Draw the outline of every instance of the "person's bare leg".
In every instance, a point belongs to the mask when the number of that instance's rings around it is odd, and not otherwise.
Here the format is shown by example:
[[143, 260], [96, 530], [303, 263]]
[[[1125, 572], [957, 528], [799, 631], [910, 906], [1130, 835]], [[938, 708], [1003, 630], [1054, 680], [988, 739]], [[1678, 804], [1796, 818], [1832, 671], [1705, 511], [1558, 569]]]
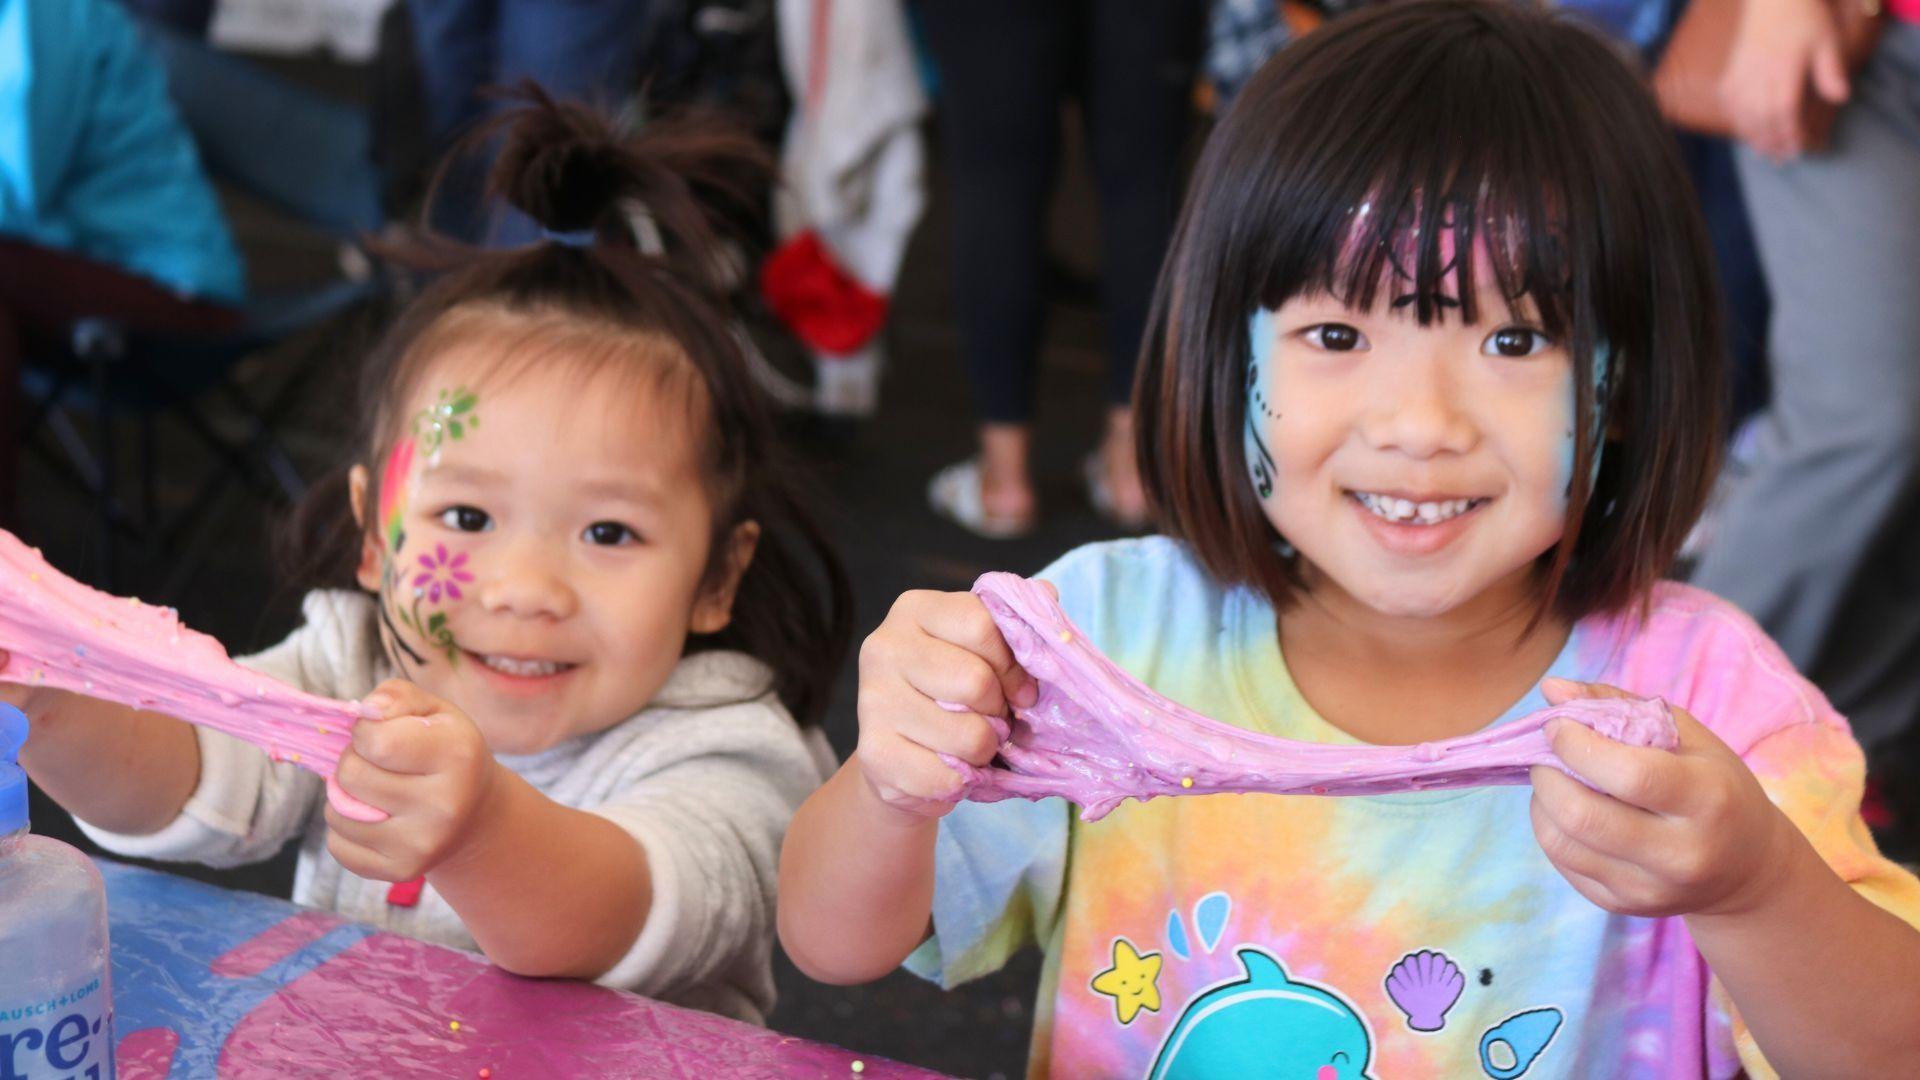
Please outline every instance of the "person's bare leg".
[[1100, 453], [1115, 516], [1122, 524], [1133, 525], [1144, 523], [1147, 515], [1147, 504], [1135, 454], [1133, 414], [1129, 406], [1116, 406], [1109, 409], [1105, 434], [1100, 449]]
[[988, 518], [1004, 522], [1030, 521], [1036, 513], [1036, 498], [1029, 468], [1032, 429], [1026, 424], [987, 423], [980, 427], [982, 507]]

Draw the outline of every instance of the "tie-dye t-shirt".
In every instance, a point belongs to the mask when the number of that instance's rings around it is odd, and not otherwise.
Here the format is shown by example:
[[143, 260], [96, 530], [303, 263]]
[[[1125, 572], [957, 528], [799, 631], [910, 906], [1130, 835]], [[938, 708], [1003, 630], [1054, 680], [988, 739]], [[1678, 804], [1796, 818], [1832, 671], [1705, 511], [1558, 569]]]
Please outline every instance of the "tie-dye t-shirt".
[[[1125, 803], [1098, 823], [1082, 824], [1062, 800], [961, 805], [941, 822], [931, 938], [908, 961], [908, 968], [950, 987], [995, 969], [1030, 942], [1046, 949], [1031, 1060], [1034, 1075], [1192, 1077], [1635, 1077], [1771, 1075], [1695, 949], [1682, 920], [1613, 916], [1577, 894], [1545, 859], [1531, 832], [1527, 786], [1347, 798], [1222, 795]], [[1597, 617], [1579, 623], [1550, 673], [1659, 696], [1692, 712], [1738, 752], [1836, 871], [1873, 901], [1920, 925], [1920, 881], [1878, 855], [1858, 813], [1864, 761], [1844, 722], [1744, 614], [1702, 591], [1665, 583], [1655, 591], [1649, 622]], [[1157, 538], [1082, 547], [1042, 572], [1093, 644], [1159, 692], [1210, 716], [1282, 737], [1323, 742], [1355, 741], [1317, 716], [1294, 687], [1281, 657], [1273, 607], [1250, 589], [1221, 589], [1177, 542]], [[1545, 706], [1535, 689], [1497, 723]]]

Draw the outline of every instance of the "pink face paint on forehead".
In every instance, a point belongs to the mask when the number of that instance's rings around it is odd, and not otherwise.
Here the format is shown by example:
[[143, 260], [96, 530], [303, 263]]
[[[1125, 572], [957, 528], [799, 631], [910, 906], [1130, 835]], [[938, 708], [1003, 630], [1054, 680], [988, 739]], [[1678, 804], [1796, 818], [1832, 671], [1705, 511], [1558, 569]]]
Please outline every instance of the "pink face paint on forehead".
[[[1440, 309], [1460, 308], [1462, 287], [1478, 288], [1490, 280], [1498, 287], [1519, 277], [1515, 270], [1525, 258], [1525, 224], [1513, 214], [1484, 213], [1465, 230], [1466, 216], [1481, 210], [1460, 198], [1448, 198], [1434, 223], [1437, 266], [1428, 300]], [[1399, 308], [1419, 303], [1420, 256], [1424, 245], [1423, 207], [1417, 197], [1399, 212], [1392, 224], [1383, 226], [1376, 205], [1366, 200], [1349, 211], [1350, 223], [1332, 274], [1336, 283], [1345, 284], [1362, 261], [1370, 256], [1373, 244], [1379, 249], [1378, 284], [1391, 307]], [[1470, 263], [1461, 265], [1463, 231], [1471, 243]], [[1475, 279], [1470, 282], [1461, 279], [1470, 269]]]
[[1626, 744], [1673, 749], [1679, 738], [1670, 712], [1660, 700], [1583, 699], [1541, 710], [1516, 721], [1451, 740], [1408, 746], [1357, 746], [1303, 742], [1266, 736], [1201, 716], [1157, 694], [1101, 655], [1072, 624], [1044, 585], [1009, 574], [984, 574], [973, 589], [983, 599], [1019, 664], [1040, 684], [1034, 705], [1015, 711], [1016, 721], [993, 766], [978, 768], [944, 754], [941, 760], [964, 778], [956, 797], [983, 802], [1063, 796], [1082, 806], [1082, 820], [1098, 820], [1126, 798], [1231, 793], [1359, 795], [1526, 783], [1531, 766], [1545, 764], [1572, 773], [1553, 753], [1544, 728], [1552, 718], [1570, 719]]

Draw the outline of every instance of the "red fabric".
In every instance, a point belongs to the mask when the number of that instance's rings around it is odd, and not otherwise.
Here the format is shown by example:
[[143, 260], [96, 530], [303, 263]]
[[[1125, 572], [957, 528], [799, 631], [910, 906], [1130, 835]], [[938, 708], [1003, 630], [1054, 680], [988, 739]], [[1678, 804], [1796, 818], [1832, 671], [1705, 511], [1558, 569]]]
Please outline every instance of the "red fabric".
[[1920, 24], [1920, 0], [1888, 0], [1887, 9], [1895, 18], [1911, 23]]
[[814, 230], [803, 231], [773, 251], [763, 263], [760, 276], [761, 293], [775, 314], [800, 340], [815, 351], [831, 355], [850, 355], [866, 345], [878, 332], [887, 317], [888, 298], [874, 292], [845, 272]]
[[417, 905], [424, 887], [424, 877], [418, 877], [411, 880], [392, 884], [386, 894], [387, 903], [393, 906], [411, 908]]

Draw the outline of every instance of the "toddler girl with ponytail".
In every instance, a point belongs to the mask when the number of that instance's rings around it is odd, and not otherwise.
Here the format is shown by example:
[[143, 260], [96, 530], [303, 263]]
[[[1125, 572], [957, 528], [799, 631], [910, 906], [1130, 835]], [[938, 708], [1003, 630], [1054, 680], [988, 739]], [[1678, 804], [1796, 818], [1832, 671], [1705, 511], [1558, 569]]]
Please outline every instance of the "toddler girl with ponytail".
[[295, 901], [422, 938], [474, 949], [516, 974], [587, 978], [758, 1023], [770, 1008], [775, 859], [789, 816], [832, 765], [815, 723], [849, 637], [849, 594], [843, 568], [793, 494], [773, 427], [716, 295], [715, 210], [740, 205], [763, 160], [747, 139], [671, 120], [622, 140], [596, 114], [526, 91], [527, 102], [479, 137], [504, 141], [489, 189], [544, 226], [544, 240], [512, 251], [478, 251], [427, 235], [392, 252], [400, 263], [438, 272], [369, 357], [353, 457], [302, 512], [326, 581], [305, 598], [305, 626], [244, 664], [313, 693], [372, 702], [383, 718], [360, 722], [336, 777], [345, 791], [389, 815], [376, 825], [346, 819], [327, 806], [319, 778], [222, 733], [79, 696], [8, 686], [36, 723], [24, 764], [100, 844], [123, 854], [228, 865], [264, 859], [299, 837]]

